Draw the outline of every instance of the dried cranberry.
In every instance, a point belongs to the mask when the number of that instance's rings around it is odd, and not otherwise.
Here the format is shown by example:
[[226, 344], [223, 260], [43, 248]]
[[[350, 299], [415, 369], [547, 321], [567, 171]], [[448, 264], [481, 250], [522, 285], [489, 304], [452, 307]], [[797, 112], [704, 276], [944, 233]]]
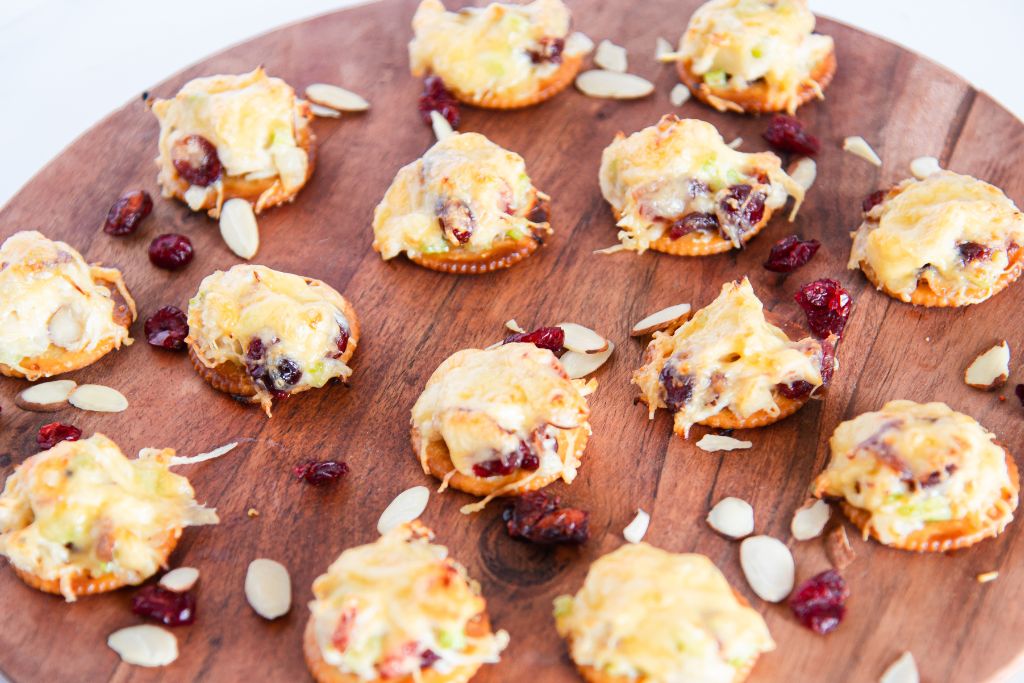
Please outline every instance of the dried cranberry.
[[262, 339], [256, 337], [251, 339], [247, 348], [246, 357], [248, 361], [257, 361], [262, 360], [265, 351]]
[[41, 449], [46, 450], [53, 448], [55, 445], [63, 441], [76, 441], [82, 436], [82, 431], [74, 426], [55, 422], [44, 425], [40, 428], [36, 438], [37, 444]]
[[340, 353], [344, 353], [348, 346], [350, 338], [349, 332], [344, 326], [339, 326], [339, 334], [337, 342], [337, 348]]
[[460, 200], [450, 199], [443, 202], [437, 212], [442, 231], [446, 236], [451, 235], [460, 244], [465, 244], [470, 240], [475, 228], [475, 219], [469, 206]]
[[133, 233], [141, 223], [152, 211], [153, 203], [149, 194], [142, 190], [136, 190], [127, 193], [120, 197], [110, 208], [103, 225], [104, 232], [110, 235], [121, 236]]
[[559, 327], [542, 327], [530, 332], [512, 334], [503, 340], [502, 344], [517, 343], [531, 343], [540, 348], [548, 349], [554, 353], [558, 353], [563, 349], [564, 341], [564, 331]]
[[193, 257], [193, 248], [191, 242], [186, 236], [177, 234], [164, 234], [155, 238], [149, 246], [149, 259], [155, 266], [169, 270], [176, 270], [182, 268], [190, 263]]
[[289, 386], [295, 385], [300, 379], [302, 374], [302, 370], [296, 362], [288, 358], [284, 358], [277, 362], [277, 373], [280, 380]]
[[851, 310], [851, 299], [848, 293], [837, 280], [825, 278], [806, 284], [798, 291], [794, 298], [806, 315], [809, 327], [814, 335], [820, 339], [825, 339], [830, 335], [840, 336], [845, 326]]
[[[509, 453], [505, 453], [496, 458], [473, 465], [473, 471], [476, 476], [483, 478], [494, 476], [502, 476], [511, 474], [518, 469], [533, 471], [539, 468], [540, 461], [535, 449], [528, 441], [521, 440], [517, 449]], [[533, 439], [544, 438], [539, 433], [535, 432]]]
[[293, 473], [297, 478], [315, 486], [319, 486], [341, 478], [349, 472], [349, 468], [346, 463], [332, 460], [320, 461], [312, 460], [293, 467]]
[[809, 383], [803, 380], [799, 380], [790, 384], [780, 384], [776, 385], [776, 390], [783, 396], [790, 399], [801, 399], [806, 397], [810, 394], [814, 387]]
[[557, 64], [562, 61], [562, 52], [564, 48], [564, 39], [560, 38], [544, 37], [539, 40], [537, 49], [528, 51], [532, 61], [535, 64], [550, 63]]
[[673, 363], [666, 363], [660, 374], [660, 381], [665, 391], [665, 402], [667, 407], [674, 412], [681, 410], [689, 400], [692, 394], [693, 384], [693, 377], [689, 375], [682, 376]]
[[418, 109], [424, 122], [428, 125], [432, 125], [430, 111], [437, 111], [444, 117], [453, 128], [457, 128], [460, 120], [460, 114], [459, 103], [445, 86], [442, 80], [436, 76], [428, 76], [424, 82], [424, 89], [418, 103]]
[[750, 230], [762, 220], [764, 213], [764, 202], [766, 197], [763, 192], [753, 192], [751, 186], [746, 184], [731, 186], [728, 192], [719, 203], [719, 215], [720, 223], [725, 223], [733, 229], [738, 236]]
[[514, 538], [520, 538], [543, 545], [562, 544], [582, 544], [589, 538], [589, 513], [579, 509], [561, 506], [559, 497], [539, 491], [534, 491], [518, 497], [502, 511], [508, 534]]
[[779, 150], [809, 156], [815, 155], [820, 150], [820, 142], [816, 137], [805, 130], [802, 122], [791, 116], [778, 114], [772, 117], [767, 128], [761, 136], [773, 147]]
[[836, 570], [828, 570], [813, 577], [802, 584], [790, 598], [789, 605], [795, 617], [806, 627], [822, 635], [832, 632], [841, 622], [845, 614], [845, 603], [849, 595], [849, 590], [843, 577]]
[[217, 181], [222, 173], [222, 165], [215, 147], [210, 141], [199, 135], [188, 135], [177, 140], [171, 148], [171, 160], [179, 175], [187, 181], [190, 185], [206, 187]]
[[154, 346], [171, 350], [181, 350], [185, 348], [185, 340], [189, 331], [186, 315], [179, 308], [172, 306], [164, 306], [147, 318], [144, 326], [144, 330], [148, 343]]
[[808, 240], [803, 240], [795, 234], [781, 240], [772, 246], [768, 258], [763, 265], [769, 271], [781, 273], [790, 273], [801, 267], [810, 261], [820, 247], [820, 242], [814, 239]]
[[674, 240], [695, 231], [713, 231], [719, 229], [719, 222], [717, 217], [713, 214], [693, 212], [684, 216], [680, 219], [673, 222], [669, 229], [668, 235], [670, 239]]
[[421, 669], [430, 667], [441, 658], [440, 656], [432, 650], [426, 648], [420, 655], [420, 667]]
[[132, 597], [132, 611], [137, 615], [157, 621], [167, 626], [175, 626], [192, 624], [195, 618], [196, 604], [194, 595], [189, 592], [175, 592], [158, 585], [150, 585], [142, 588]]
[[865, 214], [884, 200], [887, 193], [887, 190], [877, 190], [863, 199], [862, 204], [862, 210]]
[[964, 242], [957, 245], [959, 250], [962, 264], [966, 265], [976, 260], [983, 260], [991, 257], [993, 250], [986, 246], [973, 242]]

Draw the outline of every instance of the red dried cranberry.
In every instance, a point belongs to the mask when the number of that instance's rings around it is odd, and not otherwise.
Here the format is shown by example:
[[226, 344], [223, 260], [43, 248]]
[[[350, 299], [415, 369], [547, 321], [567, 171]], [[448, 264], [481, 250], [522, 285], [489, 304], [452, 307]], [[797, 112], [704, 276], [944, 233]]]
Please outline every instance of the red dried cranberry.
[[163, 234], [154, 239], [149, 248], [149, 259], [155, 266], [169, 270], [177, 270], [189, 264], [193, 257], [193, 248], [191, 242], [186, 236], [177, 234]]
[[453, 128], [457, 128], [460, 120], [460, 114], [459, 103], [445, 86], [442, 80], [436, 76], [428, 76], [424, 82], [424, 89], [418, 103], [418, 109], [424, 122], [428, 125], [432, 125], [430, 111], [438, 111], [448, 122]]
[[454, 199], [449, 199], [444, 202], [437, 211], [438, 218], [441, 226], [442, 232], [455, 238], [459, 244], [465, 244], [470, 240], [475, 228], [475, 220], [471, 210], [464, 202]]
[[299, 381], [302, 375], [302, 370], [296, 362], [288, 358], [284, 358], [277, 362], [277, 372], [278, 376], [283, 383], [288, 386], [293, 386]]
[[737, 235], [741, 235], [751, 229], [763, 219], [765, 195], [761, 192], [753, 192], [751, 186], [746, 184], [731, 186], [728, 192], [719, 203], [719, 222], [727, 224], [734, 229]]
[[164, 306], [146, 319], [144, 329], [147, 341], [150, 345], [171, 350], [181, 350], [185, 348], [185, 339], [188, 334], [189, 330], [185, 313], [173, 306]]
[[320, 461], [311, 460], [294, 467], [292, 472], [297, 478], [315, 486], [319, 486], [339, 479], [349, 473], [349, 468], [346, 463], [332, 460]]
[[798, 291], [794, 298], [806, 315], [809, 327], [814, 335], [820, 339], [825, 339], [830, 335], [840, 336], [845, 326], [851, 310], [851, 299], [848, 293], [837, 280], [825, 278], [806, 284]]
[[1024, 405], [1024, 384], [1017, 384], [1015, 387], [1015, 394], [1023, 407]]
[[518, 497], [502, 511], [508, 534], [514, 538], [520, 538], [543, 545], [562, 544], [582, 544], [589, 538], [589, 513], [576, 508], [562, 507], [559, 498], [541, 491], [534, 491]]
[[768, 258], [763, 265], [769, 271], [781, 273], [790, 273], [801, 267], [810, 261], [820, 247], [820, 242], [814, 239], [808, 240], [802, 240], [798, 235], [791, 235], [781, 240], [772, 246]]
[[669, 238], [674, 240], [695, 231], [713, 231], [719, 229], [719, 222], [717, 217], [713, 214], [693, 212], [684, 216], [680, 219], [673, 222], [669, 229], [668, 234]]
[[884, 200], [887, 193], [887, 190], [877, 190], [863, 199], [862, 204], [862, 210], [865, 214]]
[[432, 650], [426, 648], [420, 655], [420, 665], [421, 669], [428, 668], [440, 659], [440, 656]]
[[559, 327], [542, 327], [530, 332], [512, 334], [503, 340], [502, 344], [517, 343], [531, 343], [540, 348], [548, 349], [554, 353], [558, 353], [563, 349], [564, 341], [564, 331]]
[[222, 165], [215, 147], [210, 141], [199, 135], [188, 135], [177, 140], [171, 148], [171, 159], [174, 166], [180, 176], [191, 185], [203, 187], [207, 187], [217, 181], [222, 173]]
[[976, 260], [983, 260], [991, 257], [993, 250], [986, 246], [973, 242], [964, 242], [957, 245], [960, 253], [961, 262], [966, 265]]
[[82, 430], [74, 426], [55, 422], [44, 425], [40, 428], [36, 438], [37, 444], [42, 450], [49, 450], [62, 441], [78, 441], [82, 434]]
[[132, 597], [132, 611], [137, 615], [154, 620], [168, 626], [175, 626], [192, 624], [195, 618], [196, 606], [195, 597], [189, 592], [175, 592], [158, 585], [150, 585], [142, 588]]
[[801, 399], [806, 397], [810, 394], [814, 387], [809, 383], [803, 380], [799, 380], [790, 384], [780, 384], [776, 385], [776, 390], [783, 396], [790, 399]]
[[110, 208], [103, 225], [104, 233], [115, 236], [123, 236], [133, 233], [141, 223], [152, 211], [153, 203], [149, 194], [142, 190], [136, 190], [127, 193], [120, 197]]
[[550, 63], [557, 64], [562, 61], [562, 52], [564, 48], [564, 39], [560, 38], [544, 37], [539, 40], [537, 49], [528, 51], [532, 61], [535, 64]]
[[673, 363], [667, 362], [660, 373], [660, 380], [665, 392], [665, 402], [667, 407], [674, 412], [681, 410], [690, 399], [693, 387], [693, 377], [689, 375], [682, 376]]
[[518, 469], [530, 471], [536, 470], [539, 466], [540, 460], [533, 446], [525, 440], [521, 440], [516, 451], [502, 454], [496, 458], [473, 465], [473, 471], [476, 476], [483, 478], [494, 476], [502, 476], [511, 474]]
[[836, 570], [828, 570], [813, 577], [802, 584], [790, 598], [789, 605], [798, 621], [806, 627], [822, 635], [832, 632], [841, 622], [845, 614], [845, 603], [849, 595], [849, 590], [843, 577]]
[[779, 114], [772, 117], [767, 128], [761, 136], [773, 147], [779, 150], [809, 156], [815, 155], [820, 150], [820, 142], [816, 137], [805, 130], [802, 122], [791, 116]]
[[262, 339], [256, 337], [251, 339], [247, 348], [246, 357], [248, 361], [257, 361], [262, 360], [265, 351]]
[[339, 326], [339, 334], [337, 344], [338, 351], [343, 354], [346, 350], [348, 346], [350, 338], [349, 332], [344, 326]]

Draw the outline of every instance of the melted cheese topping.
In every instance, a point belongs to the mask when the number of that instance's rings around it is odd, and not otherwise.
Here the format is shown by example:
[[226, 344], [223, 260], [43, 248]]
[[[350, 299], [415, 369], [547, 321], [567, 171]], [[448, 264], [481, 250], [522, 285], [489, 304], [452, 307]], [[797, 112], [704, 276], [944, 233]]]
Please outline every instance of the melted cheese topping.
[[[1024, 216], [1000, 189], [975, 178], [947, 171], [939, 171], [922, 180], [907, 179], [893, 189], [882, 203], [872, 208], [857, 231], [852, 233], [853, 243], [849, 267], [857, 269], [862, 261], [871, 266], [880, 284], [904, 300], [909, 301], [920, 280], [925, 281], [936, 294], [978, 304], [988, 298], [1008, 264], [1008, 246], [1013, 245], [1024, 246]], [[959, 246], [967, 241], [992, 249], [991, 257], [964, 263]]]
[[[477, 251], [489, 249], [497, 242], [508, 239], [519, 240], [543, 227], [525, 218], [539, 197], [528, 176], [522, 156], [499, 147], [478, 132], [452, 135], [436, 143], [419, 159], [401, 169], [375, 211], [373, 223], [375, 237], [373, 247], [387, 260], [405, 251], [408, 255], [445, 253], [454, 249]], [[469, 242], [461, 243], [451, 228], [470, 233]], [[441, 215], [449, 225], [449, 230], [442, 229]]]
[[432, 533], [417, 522], [397, 527], [373, 543], [345, 550], [313, 584], [315, 600], [310, 603], [316, 637], [324, 660], [342, 672], [368, 681], [411, 675], [410, 680], [419, 680], [423, 653], [429, 650], [439, 658], [429, 666], [444, 675], [461, 666], [496, 663], [508, 642], [508, 633], [467, 635], [467, 623], [485, 611], [485, 602], [463, 566], [448, 557], [447, 547], [431, 543]]
[[883, 543], [890, 543], [924, 527], [930, 522], [966, 519], [980, 527], [986, 524], [986, 514], [995, 507], [1010, 512], [1002, 498], [1003, 491], [1012, 488], [1004, 450], [994, 442], [995, 437], [970, 416], [951, 410], [947, 405], [937, 402], [922, 404], [904, 400], [887, 402], [879, 411], [866, 413], [838, 425], [830, 440], [831, 457], [828, 467], [815, 481], [815, 495], [841, 497], [854, 506], [872, 514], [864, 534], [873, 529]]
[[88, 265], [76, 250], [64, 242], [52, 241], [36, 231], [22, 231], [10, 236], [0, 247], [0, 362], [24, 374], [32, 381], [46, 374], [22, 366], [22, 362], [43, 354], [51, 345], [70, 352], [90, 352], [103, 342], [112, 341], [114, 348], [133, 343], [127, 329], [113, 321], [115, 304], [104, 281], [118, 287], [134, 313], [134, 304], [125, 289], [119, 272]]
[[[344, 313], [348, 305], [343, 296], [324, 283], [257, 265], [239, 264], [226, 271], [218, 271], [204, 278], [197, 293], [189, 302], [188, 313], [189, 336], [186, 341], [208, 368], [229, 362], [244, 366], [253, 361], [246, 356], [251, 342], [258, 338], [264, 350], [262, 361], [276, 390], [294, 391], [308, 387], [321, 387], [333, 378], [346, 378], [353, 372], [340, 358], [339, 342], [341, 331], [350, 332], [351, 324]], [[296, 381], [289, 383], [279, 375], [282, 361], [294, 363], [302, 374]], [[269, 409], [270, 393], [257, 382], [256, 387], [261, 402]], [[348, 345], [357, 343], [350, 337]]]
[[695, 554], [675, 554], [642, 543], [625, 545], [593, 562], [581, 590], [574, 596], [561, 596], [554, 601], [558, 633], [569, 640], [572, 659], [578, 664], [590, 666], [607, 675], [663, 683], [733, 683], [738, 670], [760, 654], [776, 647], [764, 621], [756, 611], [740, 603], [723, 575], [706, 556]]
[[[488, 94], [517, 98], [531, 95], [539, 89], [541, 82], [555, 72], [559, 65], [553, 62], [535, 63], [530, 52], [543, 53], [541, 41], [545, 39], [565, 39], [569, 31], [570, 13], [561, 0], [538, 0], [526, 5], [494, 3], [482, 8], [467, 7], [456, 12], [447, 12], [440, 0], [422, 0], [413, 18], [414, 39], [408, 44], [412, 75], [419, 77], [432, 73], [440, 77], [445, 84], [461, 92], [481, 96]], [[566, 54], [572, 54], [570, 45]]]
[[535, 434], [541, 434], [540, 473], [559, 472], [566, 483], [574, 480], [578, 463], [573, 453], [567, 453], [564, 463], [550, 434], [557, 430], [570, 430], [588, 424], [589, 408], [585, 397], [593, 388], [580, 380], [570, 380], [554, 354], [528, 343], [510, 343], [487, 350], [468, 349], [457, 352], [444, 361], [432, 375], [412, 410], [412, 424], [421, 434], [421, 461], [426, 472], [426, 448], [432, 442], [444, 440], [456, 470], [468, 476], [475, 476], [472, 466], [518, 450], [521, 442], [536, 441]]
[[764, 81], [771, 99], [780, 98], [791, 114], [799, 104], [801, 88], [809, 85], [820, 92], [820, 85], [811, 78], [811, 73], [835, 48], [831, 37], [813, 33], [816, 21], [805, 0], [712, 0], [703, 5], [694, 13], [680, 42], [678, 57], [690, 63], [690, 70], [711, 87], [742, 90], [755, 81]]
[[[286, 191], [296, 191], [305, 182], [309, 161], [307, 152], [296, 144], [297, 130], [308, 125], [293, 89], [281, 79], [269, 77], [261, 67], [249, 73], [238, 75], [221, 75], [195, 79], [186, 83], [173, 99], [155, 101], [151, 106], [161, 125], [159, 144], [161, 159], [160, 181], [165, 191], [177, 181], [178, 176], [171, 162], [171, 150], [175, 142], [188, 135], [200, 135], [213, 144], [227, 175], [253, 180], [276, 176]], [[217, 192], [221, 180], [208, 187], [191, 187], [186, 198], [200, 204], [209, 192]]]
[[773, 415], [780, 412], [775, 400], [776, 385], [806, 381], [814, 387], [822, 386], [821, 366], [822, 358], [821, 343], [809, 337], [793, 343], [783, 331], [765, 320], [762, 303], [756, 297], [748, 279], [737, 282], [726, 283], [718, 297], [672, 333], [656, 332], [648, 347], [648, 362], [635, 372], [631, 382], [639, 386], [652, 418], [657, 408], [667, 408], [662, 374], [666, 365], [671, 365], [677, 378], [689, 378], [692, 392], [690, 398], [674, 415], [675, 431], [688, 435], [689, 428], [727, 408], [742, 419], [761, 411]]
[[218, 523], [215, 511], [197, 504], [189, 480], [168, 470], [173, 450], [144, 449], [136, 460], [128, 460], [113, 441], [98, 433], [85, 440], [62, 442], [25, 460], [7, 480], [0, 501], [0, 551], [13, 565], [45, 580], [59, 579], [67, 601], [75, 600], [70, 584], [76, 575], [98, 577], [108, 573], [136, 585], [154, 574], [166, 559], [165, 543], [176, 538], [182, 527]]
[[[731, 227], [722, 210], [722, 204], [731, 187], [744, 184], [763, 194], [765, 208], [778, 209], [784, 205], [788, 196], [794, 196], [795, 203], [790, 219], [795, 216], [804, 195], [804, 189], [782, 170], [780, 158], [771, 152], [745, 153], [729, 148], [713, 124], [697, 119], [679, 119], [673, 115], [666, 115], [656, 124], [625, 137], [621, 134], [603, 151], [599, 177], [602, 194], [620, 217], [618, 223], [621, 246], [616, 248], [642, 252], [665, 233], [675, 220], [691, 213], [717, 214], [724, 238], [731, 240], [737, 248], [742, 246], [742, 235]], [[704, 233], [710, 241], [713, 233]]]

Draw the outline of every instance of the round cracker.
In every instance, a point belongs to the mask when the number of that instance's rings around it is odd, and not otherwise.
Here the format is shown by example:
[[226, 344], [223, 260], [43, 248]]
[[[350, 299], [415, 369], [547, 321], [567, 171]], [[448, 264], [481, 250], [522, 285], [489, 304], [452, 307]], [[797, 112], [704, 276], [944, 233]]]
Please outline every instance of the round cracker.
[[773, 391], [773, 398], [779, 409], [778, 413], [774, 415], [765, 410], [759, 411], [745, 418], [741, 418], [728, 408], [724, 408], [721, 412], [701, 420], [698, 424], [714, 428], [725, 429], [742, 429], [762, 427], [775, 423], [791, 415], [801, 408], [808, 401], [807, 397], [799, 399], [792, 399]]
[[481, 94], [465, 92], [446, 83], [458, 101], [480, 108], [503, 110], [518, 109], [536, 105], [553, 97], [568, 87], [574, 80], [581, 68], [583, 60], [581, 55], [563, 56], [560, 67], [552, 74], [539, 82], [535, 91], [529, 94], [519, 96], [486, 92]]
[[[733, 243], [716, 232], [710, 233], [699, 231], [694, 231], [674, 240], [666, 234], [651, 242], [649, 248], [652, 250], [676, 256], [708, 256], [727, 252], [736, 248]], [[762, 219], [741, 236], [741, 244], [745, 245], [767, 225], [774, 212], [773, 208], [764, 206]], [[617, 222], [622, 218], [621, 212], [614, 207], [610, 207]]]

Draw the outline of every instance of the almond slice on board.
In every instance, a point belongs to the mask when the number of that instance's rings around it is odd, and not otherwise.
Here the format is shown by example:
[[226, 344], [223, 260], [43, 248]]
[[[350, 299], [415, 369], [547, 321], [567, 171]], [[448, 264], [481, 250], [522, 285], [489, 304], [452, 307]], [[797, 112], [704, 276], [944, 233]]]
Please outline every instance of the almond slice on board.
[[691, 304], [683, 303], [667, 307], [647, 316], [635, 324], [631, 330], [630, 336], [645, 336], [656, 331], [670, 328], [689, 319], [691, 312]]
[[628, 69], [628, 61], [627, 52], [624, 47], [617, 45], [606, 39], [599, 43], [593, 58], [594, 63], [601, 68], [607, 70], [621, 73], [625, 73]]
[[648, 529], [650, 520], [650, 515], [642, 509], [638, 509], [634, 519], [623, 529], [623, 537], [630, 543], [639, 543], [644, 537]]
[[425, 509], [429, 500], [429, 489], [424, 486], [414, 486], [399, 493], [383, 511], [377, 523], [377, 529], [379, 533], [384, 534], [402, 524], [413, 521], [421, 516]]
[[250, 563], [245, 578], [244, 589], [247, 601], [258, 615], [268, 620], [273, 620], [285, 614], [290, 610], [291, 600], [291, 585], [289, 571], [280, 563], [266, 558], [257, 558]]
[[34, 412], [53, 412], [68, 406], [68, 397], [77, 386], [76, 382], [72, 380], [55, 380], [30, 386], [15, 396], [15, 404], [21, 409]]
[[729, 451], [741, 449], [748, 449], [752, 447], [752, 442], [748, 441], [740, 440], [727, 436], [709, 433], [704, 435], [695, 445], [703, 450], [710, 452], [725, 451]]
[[709, 526], [718, 533], [729, 538], [736, 539], [744, 538], [754, 531], [754, 512], [752, 507], [747, 501], [733, 497], [725, 497], [709, 510], [706, 520]]
[[691, 93], [688, 87], [682, 83], [678, 83], [671, 89], [669, 96], [670, 102], [674, 107], [679, 107], [686, 103], [691, 98]]
[[660, 60], [662, 56], [672, 53], [674, 49], [671, 43], [667, 40], [660, 36], [656, 38], [655, 51], [655, 60]]
[[246, 200], [239, 198], [232, 198], [223, 204], [219, 221], [219, 225], [222, 238], [230, 250], [239, 257], [247, 260], [252, 258], [259, 249], [259, 231], [252, 205]]
[[445, 117], [436, 110], [431, 110], [430, 115], [432, 127], [435, 137], [439, 141], [443, 140], [454, 134], [454, 130]]
[[919, 675], [914, 657], [909, 651], [905, 652], [886, 669], [879, 680], [879, 683], [919, 683]]
[[605, 70], [591, 70], [581, 73], [576, 79], [575, 84], [577, 88], [587, 96], [598, 98], [623, 99], [635, 99], [645, 97], [653, 92], [654, 88], [652, 83], [636, 75]]
[[790, 594], [794, 586], [795, 568], [793, 557], [787, 546], [777, 539], [769, 536], [760, 535], [746, 538], [740, 545], [740, 561], [743, 572], [751, 588], [759, 597], [768, 602], [780, 602]]
[[608, 348], [609, 341], [591, 329], [575, 323], [558, 323], [556, 326], [562, 329], [564, 333], [563, 346], [570, 351], [588, 354], [603, 352]]
[[991, 391], [1004, 385], [1008, 379], [1009, 371], [1010, 352], [1007, 342], [1003, 340], [975, 358], [965, 371], [964, 382], [971, 387], [987, 391]]
[[580, 379], [591, 374], [601, 367], [608, 359], [614, 350], [615, 346], [612, 342], [608, 341], [608, 348], [602, 352], [594, 353], [580, 353], [573, 351], [567, 351], [559, 360], [570, 379]]
[[863, 137], [859, 136], [850, 136], [844, 139], [843, 146], [843, 150], [861, 158], [876, 166], [881, 166], [882, 162], [880, 158]]
[[817, 499], [812, 502], [807, 503], [796, 511], [791, 522], [791, 533], [794, 538], [799, 541], [809, 540], [820, 536], [831, 516], [831, 507], [823, 500]]
[[199, 578], [199, 570], [192, 567], [178, 567], [164, 574], [159, 581], [159, 585], [168, 590], [175, 592], [185, 592], [191, 589], [195, 585]]
[[93, 384], [84, 384], [76, 387], [68, 396], [68, 402], [79, 409], [96, 412], [122, 412], [128, 408], [128, 402], [124, 395], [112, 388], [103, 385]]
[[514, 318], [505, 322], [505, 327], [509, 330], [516, 333], [524, 333], [525, 331], [517, 322]]
[[338, 86], [320, 83], [316, 83], [307, 87], [305, 93], [307, 99], [317, 104], [339, 111], [358, 112], [367, 110], [370, 106], [369, 102], [357, 94]]
[[107, 645], [116, 652], [125, 663], [146, 667], [159, 667], [169, 665], [178, 658], [178, 647], [176, 637], [166, 629], [151, 625], [137, 625], [118, 630], [108, 636]]
[[810, 189], [816, 180], [817, 170], [816, 162], [812, 159], [808, 157], [802, 157], [789, 166], [788, 173], [792, 178], [797, 183], [806, 190]]
[[910, 170], [912, 175], [918, 180], [922, 180], [933, 174], [942, 170], [937, 157], [928, 156], [924, 156], [913, 159], [910, 164]]
[[341, 112], [335, 109], [314, 103], [310, 103], [309, 106], [312, 113], [319, 118], [341, 118], [342, 114]]

